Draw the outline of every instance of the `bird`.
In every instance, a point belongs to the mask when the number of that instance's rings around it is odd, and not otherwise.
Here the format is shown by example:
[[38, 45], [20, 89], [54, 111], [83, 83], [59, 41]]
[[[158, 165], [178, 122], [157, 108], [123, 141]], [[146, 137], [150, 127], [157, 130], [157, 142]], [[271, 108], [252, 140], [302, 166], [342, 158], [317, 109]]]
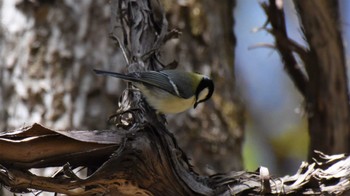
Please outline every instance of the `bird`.
[[110, 76], [132, 82], [133, 85], [139, 89], [146, 99], [147, 103], [154, 109], [159, 112], [165, 114], [174, 114], [183, 112], [191, 108], [196, 108], [198, 104], [207, 101], [213, 95], [214, 89], [214, 82], [208, 77], [204, 75], [192, 72], [188, 72], [180, 70], [143, 71], [138, 71], [125, 74], [115, 72], [93, 69], [96, 74]]

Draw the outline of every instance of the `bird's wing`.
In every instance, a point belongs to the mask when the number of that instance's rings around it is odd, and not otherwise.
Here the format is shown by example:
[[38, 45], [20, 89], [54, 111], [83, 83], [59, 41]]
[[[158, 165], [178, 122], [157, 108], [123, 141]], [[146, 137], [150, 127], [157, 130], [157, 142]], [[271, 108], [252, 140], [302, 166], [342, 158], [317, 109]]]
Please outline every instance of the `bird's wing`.
[[99, 75], [103, 75], [110, 76], [122, 79], [134, 82], [139, 82], [139, 79], [137, 77], [130, 75], [123, 74], [115, 72], [106, 71], [102, 70], [93, 69], [95, 73]]
[[186, 99], [191, 97], [194, 96], [196, 89], [197, 85], [197, 78], [194, 77], [197, 76], [192, 74], [192, 75], [187, 72], [179, 70], [163, 70], [162, 72], [166, 73], [172, 81], [176, 84], [178, 84], [177, 86], [177, 90], [180, 96], [181, 97]]
[[176, 96], [184, 98], [188, 98], [186, 97], [185, 97], [180, 93], [178, 88], [179, 88], [171, 79], [166, 73], [153, 71], [148, 71], [146, 72], [142, 72], [134, 73], [139, 75], [139, 79], [142, 83], [153, 86], [166, 91]]
[[142, 76], [142, 78], [146, 78], [150, 81], [155, 81], [152, 85], [164, 90], [168, 91], [170, 93], [179, 97], [187, 99], [193, 96], [195, 91], [193, 82], [193, 78], [190, 77], [190, 75], [183, 71], [175, 70], [162, 70], [164, 71], [157, 72], [153, 71], [145, 72], [141, 72]]
[[[115, 72], [106, 71], [94, 69], [95, 73], [101, 75], [105, 75], [120, 78], [122, 79], [140, 83], [161, 89], [170, 93], [174, 95], [185, 99], [189, 98], [193, 95], [189, 89], [192, 89], [192, 84], [188, 84], [186, 82], [185, 75], [180, 72], [166, 71], [162, 72], [152, 71], [138, 72], [134, 72], [127, 74], [123, 74]], [[168, 72], [170, 72], [172, 77], [169, 77]], [[177, 84], [181, 84], [181, 86], [175, 85]]]

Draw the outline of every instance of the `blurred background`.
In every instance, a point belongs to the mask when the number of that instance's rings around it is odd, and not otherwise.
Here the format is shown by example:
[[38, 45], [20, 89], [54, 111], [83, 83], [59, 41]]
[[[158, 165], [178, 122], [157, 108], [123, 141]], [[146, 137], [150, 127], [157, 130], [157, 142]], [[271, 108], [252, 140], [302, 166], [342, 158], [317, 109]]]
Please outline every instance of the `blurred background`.
[[[264, 11], [257, 1], [242, 1], [238, 0], [235, 15], [236, 20], [235, 33], [237, 37], [236, 60], [235, 66], [236, 70], [237, 84], [246, 105], [246, 138], [244, 146], [244, 165], [249, 170], [254, 170], [260, 165], [268, 167], [275, 174], [280, 175], [295, 172], [299, 166], [302, 160], [306, 160], [308, 144], [307, 121], [304, 111], [303, 99], [292, 83], [288, 75], [284, 70], [283, 63], [278, 52], [271, 48], [260, 46], [263, 44], [274, 44], [274, 37], [261, 28], [267, 19]], [[285, 10], [288, 34], [292, 39], [305, 46], [301, 31], [299, 27], [299, 22], [292, 1], [283, 1], [284, 10]]]
[[[266, 20], [266, 16], [258, 1], [250, 1], [238, 0], [234, 15], [236, 20], [236, 24], [234, 30], [237, 37], [237, 45], [235, 50], [236, 56], [235, 67], [238, 87], [244, 100], [246, 108], [246, 136], [244, 146], [244, 166], [249, 170], [254, 170], [260, 165], [268, 167], [273, 174], [283, 175], [290, 174], [296, 171], [303, 160], [306, 160], [308, 147], [307, 118], [304, 108], [304, 101], [290, 80], [283, 67], [279, 54], [271, 48], [255, 47], [262, 43], [274, 44], [274, 38], [264, 30], [258, 30]], [[300, 28], [296, 10], [292, 1], [283, 1], [283, 7], [285, 14], [288, 36], [301, 45], [305, 46], [305, 41]], [[346, 51], [347, 60], [349, 55], [349, 35], [350, 1], [339, 1], [339, 5], [341, 18], [341, 27], [343, 34], [343, 40]]]
[[[274, 38], [261, 28], [266, 21], [266, 16], [258, 1], [252, 0], [220, 1], [221, 4], [210, 1], [189, 0], [169, 1], [162, 1], [171, 28], [178, 28], [182, 33], [181, 37], [168, 43], [161, 54], [165, 64], [177, 60], [179, 64], [179, 69], [192, 70], [211, 75], [215, 81], [217, 89], [212, 100], [197, 110], [191, 110], [183, 114], [168, 116], [168, 128], [174, 132], [180, 145], [188, 155], [198, 172], [206, 175], [233, 170], [246, 169], [253, 172], [260, 166], [268, 167], [272, 175], [283, 175], [295, 173], [302, 160], [306, 160], [308, 144], [307, 122], [302, 98], [295, 88], [284, 70], [279, 54], [269, 47], [257, 47], [263, 43], [274, 44]], [[108, 37], [110, 13], [109, 1], [26, 1], [0, 0], [0, 130], [8, 131], [32, 124], [36, 122], [53, 129], [101, 129], [106, 127], [106, 119], [115, 111], [119, 95], [125, 87], [125, 83], [109, 78], [97, 78], [90, 70], [96, 68], [120, 72], [125, 71], [125, 61], [120, 49], [115, 46]], [[295, 9], [292, 1], [282, 1], [286, 16], [288, 35], [298, 43], [305, 46]], [[339, 1], [344, 43], [348, 57], [350, 5], [350, 1]]]

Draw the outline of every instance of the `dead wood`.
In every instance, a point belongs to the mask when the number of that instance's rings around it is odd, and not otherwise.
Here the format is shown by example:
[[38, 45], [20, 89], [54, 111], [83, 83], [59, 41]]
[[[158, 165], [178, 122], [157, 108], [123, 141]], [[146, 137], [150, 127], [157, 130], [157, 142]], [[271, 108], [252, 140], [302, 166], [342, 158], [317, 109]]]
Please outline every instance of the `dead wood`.
[[[14, 192], [30, 192], [40, 190], [76, 195], [106, 194], [110, 193], [122, 195], [240, 195], [272, 194], [279, 195], [283, 194], [300, 195], [329, 194], [341, 194], [349, 190], [350, 168], [350, 157], [343, 154], [328, 156], [318, 152], [314, 163], [303, 163], [294, 176], [272, 177], [267, 168], [262, 167], [256, 172], [248, 172], [242, 171], [210, 176], [200, 176], [193, 171], [185, 155], [177, 145], [173, 137], [162, 124], [136, 123], [133, 127], [111, 131], [93, 131], [89, 130], [83, 131], [59, 131], [51, 130], [36, 124], [8, 133], [2, 134], [0, 138], [0, 161], [1, 165], [0, 174], [0, 182]], [[40, 168], [50, 166], [61, 166], [58, 172], [53, 176], [43, 176], [35, 175], [28, 170], [32, 168]], [[93, 168], [99, 167], [95, 172], [85, 178], [78, 178], [72, 169], [83, 166]], [[17, 144], [17, 148], [10, 148]]]
[[[77, 130], [63, 131], [51, 130], [37, 124], [17, 130], [5, 133], [0, 136], [0, 183], [14, 192], [28, 192], [39, 190], [76, 195], [229, 195], [255, 195], [259, 194], [274, 195], [289, 194], [293, 195], [328, 194], [341, 194], [349, 190], [350, 158], [344, 154], [328, 156], [318, 152], [314, 163], [303, 163], [295, 175], [282, 177], [272, 177], [267, 168], [262, 167], [256, 172], [247, 172], [243, 171], [209, 176], [201, 176], [194, 172], [185, 154], [178, 146], [172, 134], [166, 129], [164, 116], [158, 114], [147, 105], [139, 91], [130, 88], [125, 90], [120, 99], [119, 108], [111, 120], [114, 126], [107, 130]], [[112, 17], [111, 36], [120, 45], [129, 64], [128, 71], [133, 71], [137, 69], [160, 69], [164, 67], [157, 57], [157, 51], [160, 45], [169, 38], [166, 19], [160, 5], [155, 1], [120, 1], [116, 0], [111, 2], [113, 15]], [[32, 174], [30, 168], [42, 168], [60, 165], [60, 170], [53, 176], [43, 176]], [[84, 178], [77, 177], [74, 169], [80, 167], [90, 168], [93, 172]]]

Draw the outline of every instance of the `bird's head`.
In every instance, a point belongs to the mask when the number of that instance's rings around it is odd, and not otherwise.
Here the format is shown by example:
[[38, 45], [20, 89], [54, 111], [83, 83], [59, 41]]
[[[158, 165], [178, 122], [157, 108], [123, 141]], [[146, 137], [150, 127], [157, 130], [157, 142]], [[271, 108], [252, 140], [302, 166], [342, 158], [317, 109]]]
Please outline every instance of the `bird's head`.
[[214, 85], [213, 81], [209, 78], [205, 76], [203, 77], [202, 77], [196, 89], [195, 94], [196, 97], [195, 98], [194, 108], [196, 108], [199, 103], [204, 102], [209, 99], [210, 99], [214, 91]]

